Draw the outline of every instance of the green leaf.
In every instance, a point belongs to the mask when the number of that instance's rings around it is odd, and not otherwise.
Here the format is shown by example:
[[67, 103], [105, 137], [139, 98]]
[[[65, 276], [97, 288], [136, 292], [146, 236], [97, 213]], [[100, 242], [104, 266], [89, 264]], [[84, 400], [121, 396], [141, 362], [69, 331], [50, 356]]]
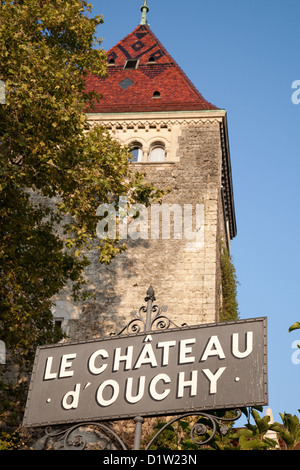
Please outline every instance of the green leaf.
[[295, 322], [294, 324], [289, 327], [289, 332], [294, 331], [292, 330], [300, 329], [300, 324], [299, 322]]
[[239, 443], [241, 450], [256, 450], [261, 449], [266, 447], [266, 444], [256, 439], [248, 439], [243, 435], [241, 435], [239, 441]]
[[261, 419], [259, 415], [253, 408], [252, 411], [252, 415], [254, 418], [259, 434], [263, 435], [266, 434], [269, 429], [269, 422], [270, 418], [269, 416], [265, 416], [262, 418]]

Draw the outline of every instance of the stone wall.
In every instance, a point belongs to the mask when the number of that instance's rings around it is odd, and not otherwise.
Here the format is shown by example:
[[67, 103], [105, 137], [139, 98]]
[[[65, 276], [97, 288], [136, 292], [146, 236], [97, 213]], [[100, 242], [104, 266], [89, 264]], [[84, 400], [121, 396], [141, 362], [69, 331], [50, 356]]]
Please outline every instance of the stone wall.
[[[100, 265], [95, 251], [90, 254], [91, 264], [86, 270], [88, 288], [94, 295], [94, 299], [74, 305], [66, 291], [57, 297], [57, 307], [54, 311], [54, 317], [64, 317], [64, 323], [71, 340], [85, 340], [120, 331], [130, 319], [130, 314], [144, 304], [145, 294], [150, 284], [154, 287], [158, 306], [168, 305], [167, 314], [178, 327], [184, 323], [191, 325], [214, 322], [218, 320], [220, 286], [219, 245], [220, 236], [225, 236], [223, 208], [221, 194], [222, 166], [222, 150], [219, 121], [214, 119], [204, 121], [176, 123], [176, 135], [171, 136], [173, 127], [169, 125], [170, 147], [174, 148], [174, 139], [176, 139], [176, 153], [164, 163], [151, 163], [133, 164], [137, 171], [146, 172], [147, 178], [161, 188], [170, 188], [170, 193], [164, 197], [163, 204], [178, 204], [184, 211], [184, 205], [190, 205], [195, 213], [197, 204], [204, 209], [202, 231], [197, 247], [192, 245], [183, 236], [177, 240], [171, 230], [170, 239], [151, 239], [150, 233], [151, 221], [151, 211], [149, 207], [149, 239], [132, 240], [128, 239], [128, 249], [114, 260], [110, 266]], [[128, 142], [128, 134], [122, 129], [116, 137]], [[155, 136], [159, 136], [157, 129], [153, 129]], [[148, 136], [153, 139], [153, 135]]]

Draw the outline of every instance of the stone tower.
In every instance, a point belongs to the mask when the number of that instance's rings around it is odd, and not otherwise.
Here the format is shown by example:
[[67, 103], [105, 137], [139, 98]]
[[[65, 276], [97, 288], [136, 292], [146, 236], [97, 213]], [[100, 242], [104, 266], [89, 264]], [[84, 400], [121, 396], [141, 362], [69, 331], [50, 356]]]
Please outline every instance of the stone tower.
[[[216, 322], [222, 297], [220, 282], [220, 239], [230, 248], [230, 241], [236, 234], [236, 226], [231, 175], [226, 112], [206, 101], [150, 29], [146, 19], [148, 8], [145, 3], [142, 12], [142, 21], [130, 34], [108, 51], [108, 77], [104, 79], [93, 76], [88, 79], [87, 87], [101, 93], [103, 98], [88, 115], [91, 124], [105, 126], [118, 142], [131, 148], [133, 169], [144, 174], [160, 188], [170, 188], [170, 193], [164, 197], [159, 219], [159, 206], [149, 208], [148, 231], [142, 238], [128, 240], [128, 250], [116, 258], [110, 266], [101, 265], [91, 253], [91, 264], [86, 271], [89, 289], [94, 295], [94, 300], [75, 305], [68, 297], [61, 296], [56, 299], [55, 318], [69, 334], [72, 339], [86, 339], [113, 331], [117, 332], [130, 320], [130, 313], [141, 306], [150, 283], [154, 288], [158, 304], [168, 306], [168, 316], [179, 326], [184, 323], [191, 325]], [[155, 232], [152, 227], [159, 223], [160, 230]]]

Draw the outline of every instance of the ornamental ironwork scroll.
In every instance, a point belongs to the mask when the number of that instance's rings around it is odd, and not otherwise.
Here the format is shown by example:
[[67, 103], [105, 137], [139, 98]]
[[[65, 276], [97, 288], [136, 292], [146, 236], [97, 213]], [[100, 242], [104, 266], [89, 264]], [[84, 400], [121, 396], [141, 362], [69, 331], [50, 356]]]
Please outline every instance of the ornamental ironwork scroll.
[[[168, 329], [172, 327], [178, 327], [171, 319], [163, 313], [167, 311], [168, 307], [166, 306], [161, 307], [155, 304], [154, 303], [156, 299], [153, 287], [151, 285], [147, 292], [145, 299], [147, 306], [143, 305], [139, 308], [138, 312], [136, 311], [131, 312], [132, 319], [117, 335], [128, 334], [134, 334], [142, 332], [147, 332], [157, 330], [164, 330]], [[180, 326], [187, 326], [185, 323]]]
[[149, 450], [158, 441], [159, 437], [175, 423], [180, 422], [186, 418], [195, 419], [191, 427], [189, 436], [191, 443], [199, 447], [204, 446], [208, 446], [213, 440], [218, 431], [222, 435], [226, 435], [230, 428], [226, 423], [231, 423], [240, 418], [242, 414], [240, 409], [228, 412], [232, 416], [228, 417], [224, 416], [220, 417], [215, 414], [211, 414], [203, 412], [198, 412], [182, 414], [173, 418], [164, 424], [161, 428], [152, 438], [150, 442], [146, 445], [145, 450]]
[[34, 447], [33, 445], [34, 450], [116, 450], [128, 450], [126, 446], [114, 431], [107, 425], [103, 423], [79, 423], [70, 427], [61, 427], [58, 429], [54, 429], [51, 427], [46, 427], [44, 436], [34, 443]]

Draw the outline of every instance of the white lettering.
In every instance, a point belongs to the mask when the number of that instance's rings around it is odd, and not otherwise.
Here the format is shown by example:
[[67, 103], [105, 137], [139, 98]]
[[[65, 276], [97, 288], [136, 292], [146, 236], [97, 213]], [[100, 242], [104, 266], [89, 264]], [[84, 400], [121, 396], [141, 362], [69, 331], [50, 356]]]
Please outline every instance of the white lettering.
[[174, 239], [182, 239], [182, 209], [180, 205], [176, 204], [171, 205], [165, 204], [160, 205], [156, 204], [151, 204], [151, 239], [159, 239], [160, 233], [160, 212], [162, 215], [162, 239], [171, 239], [170, 223], [171, 225], [171, 212], [175, 213], [174, 214]]
[[211, 336], [206, 347], [202, 357], [200, 361], [205, 361], [208, 357], [213, 356], [219, 356], [220, 359], [225, 359], [225, 355], [222, 348], [218, 338], [218, 336]]
[[134, 369], [138, 369], [141, 365], [146, 364], [150, 364], [151, 367], [157, 367], [157, 363], [153, 349], [151, 344], [146, 344], [143, 348], [137, 361], [134, 367]]
[[187, 346], [189, 344], [194, 344], [196, 341], [195, 337], [191, 339], [180, 340], [179, 353], [179, 364], [189, 363], [193, 363], [195, 361], [195, 357], [193, 356], [187, 357], [186, 355], [192, 352], [192, 348]]
[[209, 393], [211, 394], [215, 394], [217, 391], [217, 381], [223, 373], [225, 371], [226, 367], [220, 367], [213, 375], [212, 372], [208, 369], [203, 369], [202, 373], [203, 372], [206, 375], [210, 382], [210, 388]]
[[250, 331], [246, 333], [246, 348], [244, 352], [240, 352], [239, 349], [239, 333], [234, 333], [232, 336], [232, 353], [235, 357], [240, 358], [244, 358], [250, 355], [253, 350], [253, 333], [254, 332]]
[[123, 465], [128, 467], [130, 466], [131, 468], [135, 467], [138, 457], [121, 457], [111, 454], [107, 457], [103, 457], [103, 464], [106, 465], [119, 465], [117, 466]]
[[154, 377], [151, 381], [149, 389], [150, 396], [155, 400], [160, 401], [167, 397], [170, 393], [170, 389], [167, 389], [160, 393], [157, 392], [156, 387], [157, 383], [161, 380], [165, 383], [167, 384], [171, 382], [171, 380], [169, 376], [165, 374], [158, 374], [158, 375]]
[[107, 368], [107, 364], [104, 364], [99, 367], [96, 367], [95, 362], [96, 358], [99, 356], [105, 359], [107, 359], [109, 356], [106, 350], [101, 349], [96, 351], [90, 356], [88, 364], [89, 371], [93, 374], [97, 375], [100, 374]]
[[[75, 389], [75, 391], [71, 391], [66, 393], [63, 398], [62, 401], [62, 407], [67, 410], [72, 409], [76, 409], [78, 405], [80, 389], [81, 384], [76, 384]], [[68, 404], [68, 398], [71, 398], [71, 402], [70, 400]]]
[[120, 196], [119, 201], [119, 238], [124, 240], [127, 239], [127, 197]]
[[48, 357], [46, 361], [46, 365], [45, 369], [44, 380], [51, 380], [56, 378], [57, 377], [57, 373], [53, 372], [51, 372], [52, 365], [53, 359], [53, 357]]
[[72, 360], [76, 358], [76, 353], [72, 354], [66, 354], [62, 356], [60, 369], [59, 376], [61, 378], [68, 377], [72, 377], [74, 373], [74, 371], [72, 370], [66, 370], [68, 369], [72, 366], [72, 362], [67, 362], [70, 360]]
[[134, 346], [128, 346], [126, 354], [122, 356], [120, 353], [121, 352], [121, 348], [116, 348], [115, 353], [114, 360], [113, 371], [117, 371], [119, 370], [120, 362], [125, 362], [125, 365], [124, 370], [128, 370], [131, 369], [132, 365], [133, 347]]
[[147, 207], [141, 204], [133, 204], [128, 211], [128, 215], [133, 218], [133, 219], [128, 226], [128, 234], [130, 238], [134, 240], [141, 239], [148, 239], [148, 211]]
[[97, 208], [96, 215], [101, 217], [107, 214], [102, 220], [98, 222], [96, 229], [97, 237], [101, 239], [109, 238], [114, 239], [116, 238], [116, 211], [113, 204], [102, 204]]
[[[118, 397], [119, 393], [119, 384], [114, 380], [105, 380], [98, 388], [96, 398], [99, 405], [105, 407], [109, 406], [113, 403], [115, 402]], [[104, 399], [103, 394], [104, 390], [107, 386], [112, 388], [112, 393], [111, 398], [107, 399]]]
[[292, 103], [297, 105], [300, 104], [300, 80], [295, 80], [292, 84], [292, 88], [297, 90], [292, 94]]
[[147, 335], [143, 342], [146, 343], [147, 342], [151, 342], [152, 340], [152, 336], [151, 335]]
[[192, 205], [186, 204], [184, 206], [184, 234], [186, 239], [190, 241], [186, 243], [186, 247], [187, 251], [196, 249], [197, 250], [203, 248], [204, 242], [204, 204], [196, 204], [196, 224], [194, 232], [192, 227], [194, 218], [193, 217], [193, 209]]
[[166, 341], [164, 342], [160, 342], [157, 344], [157, 348], [163, 348], [162, 365], [163, 366], [164, 366], [168, 365], [169, 359], [169, 353], [170, 347], [174, 346], [176, 345], [176, 341]]
[[293, 352], [292, 357], [292, 362], [294, 365], [298, 365], [300, 362], [300, 348], [299, 344], [300, 344], [299, 340], [295, 340], [292, 344], [292, 348], [297, 350]]
[[149, 454], [147, 457], [147, 464], [150, 465], [155, 464], [156, 462], [156, 455]]
[[125, 396], [126, 400], [130, 403], [136, 403], [141, 400], [143, 396], [145, 388], [145, 376], [140, 376], [138, 382], [138, 390], [137, 395], [133, 397], [132, 392], [133, 380], [132, 376], [127, 379], [126, 392]]
[[180, 372], [178, 376], [178, 393], [177, 397], [181, 399], [184, 395], [184, 388], [187, 387], [191, 387], [190, 396], [195, 396], [197, 393], [197, 382], [198, 372], [199, 371], [195, 370], [191, 373], [192, 377], [191, 379], [186, 381], [184, 380], [185, 374], [185, 372]]

